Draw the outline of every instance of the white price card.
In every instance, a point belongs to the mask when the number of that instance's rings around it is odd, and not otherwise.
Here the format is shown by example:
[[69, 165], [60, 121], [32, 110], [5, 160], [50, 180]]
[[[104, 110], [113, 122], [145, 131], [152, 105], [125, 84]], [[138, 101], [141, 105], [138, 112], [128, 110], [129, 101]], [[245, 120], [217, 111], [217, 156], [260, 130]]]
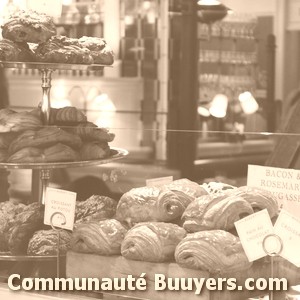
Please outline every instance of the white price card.
[[62, 0], [24, 0], [22, 1], [26, 1], [26, 8], [29, 9], [36, 11], [40, 13], [44, 13], [50, 16], [55, 17], [60, 17], [62, 12]]
[[282, 209], [280, 213], [274, 226], [274, 233], [281, 239], [283, 247], [280, 255], [284, 258], [292, 263], [298, 267], [300, 267], [300, 253], [299, 249], [300, 241], [300, 220], [293, 215], [283, 209]]
[[261, 258], [267, 255], [267, 254], [263, 247], [263, 241], [266, 236], [273, 233], [273, 227], [268, 211], [265, 209], [250, 215], [234, 223], [241, 242], [245, 252], [250, 262]]
[[280, 207], [282, 207], [299, 218], [300, 218], [300, 170], [280, 168], [269, 167], [263, 166], [249, 165], [248, 168], [247, 185], [251, 187], [259, 187], [266, 190], [270, 191], [277, 200]]
[[168, 177], [163, 177], [148, 179], [146, 181], [146, 186], [149, 187], [157, 187], [162, 186], [167, 184], [171, 184], [169, 183], [173, 182], [173, 176], [166, 176]]
[[51, 218], [52, 220], [52, 226], [59, 227], [64, 229], [73, 230], [75, 215], [76, 198], [77, 194], [73, 192], [48, 187], [46, 190], [45, 205], [44, 224], [51, 225]]

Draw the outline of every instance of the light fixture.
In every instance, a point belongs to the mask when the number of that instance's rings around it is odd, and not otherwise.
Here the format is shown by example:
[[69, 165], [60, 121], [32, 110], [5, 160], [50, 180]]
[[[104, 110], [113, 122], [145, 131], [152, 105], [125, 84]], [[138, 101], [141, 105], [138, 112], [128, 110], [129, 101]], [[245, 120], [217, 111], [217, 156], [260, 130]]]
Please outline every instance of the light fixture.
[[215, 117], [218, 118], [223, 118], [226, 116], [228, 104], [228, 99], [226, 95], [222, 94], [219, 94], [215, 95], [211, 103], [211, 105], [209, 109], [210, 114]]
[[246, 114], [252, 114], [256, 112], [259, 108], [259, 106], [253, 95], [248, 91], [241, 93], [238, 98], [243, 111]]
[[199, 22], [209, 24], [222, 20], [231, 10], [220, 2], [221, 1], [213, 0], [201, 0], [197, 2], [198, 6], [197, 5], [198, 10], [197, 13]]
[[200, 103], [197, 109], [198, 114], [202, 117], [210, 117], [209, 104], [210, 103]]

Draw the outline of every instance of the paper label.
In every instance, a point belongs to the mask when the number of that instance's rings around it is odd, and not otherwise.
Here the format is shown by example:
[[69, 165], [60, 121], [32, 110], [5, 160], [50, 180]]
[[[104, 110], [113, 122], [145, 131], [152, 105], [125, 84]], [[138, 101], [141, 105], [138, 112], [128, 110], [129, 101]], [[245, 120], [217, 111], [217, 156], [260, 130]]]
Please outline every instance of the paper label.
[[155, 187], [162, 186], [168, 184], [170, 184], [173, 180], [173, 176], [166, 176], [168, 177], [164, 177], [148, 179], [146, 181], [146, 186], [149, 187]]
[[259, 187], [266, 190], [270, 191], [274, 195], [278, 201], [280, 207], [282, 207], [299, 218], [300, 218], [300, 170], [289, 169], [269, 167], [252, 165], [249, 165], [248, 168], [247, 185], [251, 187]]
[[245, 252], [250, 262], [261, 258], [267, 255], [267, 254], [263, 247], [262, 242], [266, 236], [273, 233], [273, 227], [268, 211], [265, 209], [250, 215], [234, 223], [241, 242]]
[[76, 196], [77, 194], [73, 192], [58, 189], [50, 188], [48, 187], [46, 191], [45, 203], [45, 207], [44, 224], [51, 225], [51, 217], [53, 226], [69, 230], [73, 230], [75, 216]]
[[280, 254], [281, 256], [292, 263], [298, 267], [300, 267], [300, 253], [299, 249], [300, 241], [300, 219], [296, 218], [295, 216], [282, 209], [274, 226], [274, 232], [281, 240], [283, 244], [283, 248]]

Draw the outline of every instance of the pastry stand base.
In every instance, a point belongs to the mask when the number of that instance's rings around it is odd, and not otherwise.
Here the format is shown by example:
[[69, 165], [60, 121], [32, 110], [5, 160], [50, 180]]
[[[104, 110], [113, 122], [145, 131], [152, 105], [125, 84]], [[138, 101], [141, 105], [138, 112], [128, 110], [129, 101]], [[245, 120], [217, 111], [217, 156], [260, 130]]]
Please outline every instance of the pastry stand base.
[[[139, 278], [142, 273], [146, 273], [147, 287], [147, 291], [114, 291], [114, 293], [128, 297], [135, 297], [153, 300], [183, 299], [188, 300], [240, 300], [259, 296], [264, 294], [268, 294], [268, 291], [260, 291], [256, 290], [252, 291], [245, 290], [245, 288], [241, 291], [231, 291], [223, 289], [222, 291], [209, 291], [205, 289], [199, 295], [195, 295], [193, 291], [155, 291], [154, 284], [154, 280], [155, 274], [163, 274], [167, 277], [176, 278], [218, 278], [204, 271], [184, 268], [175, 263], [153, 263], [128, 260], [121, 256], [102, 256], [89, 254], [77, 253], [71, 251], [67, 253], [66, 270], [67, 277], [76, 278], [74, 277], [101, 278], [116, 278], [124, 277], [130, 274], [135, 278]], [[241, 286], [247, 278], [270, 278], [270, 265], [269, 258], [256, 261], [250, 269], [240, 272], [220, 275], [221, 278], [235, 278]], [[289, 285], [296, 285], [300, 283], [300, 269], [280, 257], [274, 258], [274, 278], [287, 278]], [[273, 300], [283, 300], [285, 292], [274, 292]]]

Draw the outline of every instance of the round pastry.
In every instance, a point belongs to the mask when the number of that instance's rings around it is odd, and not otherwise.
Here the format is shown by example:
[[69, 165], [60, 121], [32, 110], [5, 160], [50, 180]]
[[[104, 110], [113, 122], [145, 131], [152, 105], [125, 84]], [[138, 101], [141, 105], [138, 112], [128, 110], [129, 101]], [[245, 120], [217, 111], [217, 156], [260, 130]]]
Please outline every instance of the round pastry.
[[[56, 230], [50, 229], [52, 230], [40, 230], [35, 232], [33, 236], [30, 240], [28, 245], [27, 254], [30, 255], [56, 255], [58, 246], [58, 235]], [[61, 254], [65, 254], [70, 246], [71, 234], [65, 230], [60, 230], [60, 245], [59, 249]]]
[[70, 38], [63, 36], [53, 36], [47, 41], [43, 43], [39, 44], [35, 51], [36, 59], [41, 62], [57, 63], [80, 64], [93, 64], [93, 59], [90, 52], [87, 48], [82, 47], [78, 40], [79, 39]]
[[107, 44], [105, 40], [101, 38], [97, 37], [90, 37], [84, 36], [79, 39], [79, 43], [84, 47], [90, 50], [95, 64], [102, 64], [109, 65], [113, 64], [114, 60], [114, 56], [113, 52]]
[[23, 9], [12, 14], [5, 22], [2, 26], [2, 34], [3, 38], [6, 38], [16, 42], [26, 42], [37, 43], [44, 42], [52, 36], [56, 34], [56, 28], [54, 23], [51, 17], [43, 13], [39, 13], [31, 10], [24, 11]]
[[33, 53], [29, 48], [27, 44], [21, 43], [16, 43], [10, 40], [6, 39], [2, 39], [1, 41], [0, 39], [0, 60], [3, 61], [32, 61], [33, 59]]
[[24, 148], [29, 147], [45, 148], [50, 147], [58, 143], [61, 143], [69, 146], [73, 148], [78, 148], [81, 146], [82, 142], [79, 136], [69, 133], [59, 128], [55, 127], [46, 127], [39, 130], [28, 130], [19, 135], [9, 146], [9, 153], [12, 154]]
[[91, 142], [84, 143], [80, 149], [80, 154], [81, 160], [90, 160], [101, 159], [109, 156], [110, 152], [110, 149], [107, 143], [106, 142], [102, 142], [95, 141]]

